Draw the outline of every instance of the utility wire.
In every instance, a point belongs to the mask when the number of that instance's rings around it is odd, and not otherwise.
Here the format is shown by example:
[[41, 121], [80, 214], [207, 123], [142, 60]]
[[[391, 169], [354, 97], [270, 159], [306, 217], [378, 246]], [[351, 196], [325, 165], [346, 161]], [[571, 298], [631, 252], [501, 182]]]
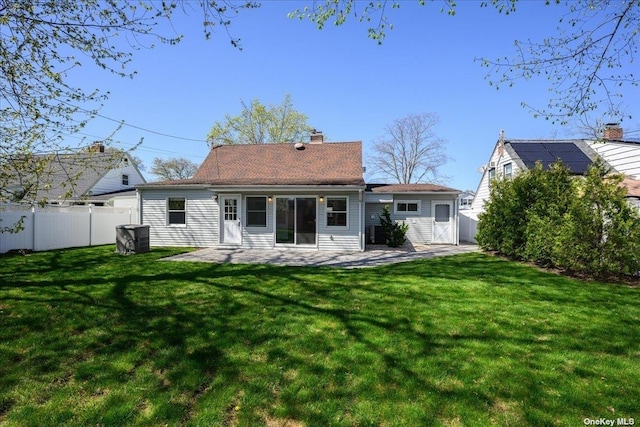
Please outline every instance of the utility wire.
[[160, 132], [134, 125], [126, 123], [126, 120], [118, 120], [101, 114], [96, 111], [98, 110], [89, 110], [65, 101], [60, 100], [58, 101], [62, 103], [95, 116], [120, 124], [120, 125], [129, 127], [144, 131], [153, 134], [170, 138], [194, 142], [202, 142], [207, 143], [208, 141], [201, 139], [196, 139], [183, 137], [164, 133]]
[[87, 112], [94, 114], [98, 117], [100, 117], [122, 125], [144, 131], [150, 133], [170, 138], [188, 141], [197, 142], [202, 142], [207, 143], [207, 141], [202, 139], [195, 139], [172, 135], [148, 129], [138, 126], [126, 123], [124, 120], [119, 120], [108, 117], [101, 114], [96, 113], [79, 108]]

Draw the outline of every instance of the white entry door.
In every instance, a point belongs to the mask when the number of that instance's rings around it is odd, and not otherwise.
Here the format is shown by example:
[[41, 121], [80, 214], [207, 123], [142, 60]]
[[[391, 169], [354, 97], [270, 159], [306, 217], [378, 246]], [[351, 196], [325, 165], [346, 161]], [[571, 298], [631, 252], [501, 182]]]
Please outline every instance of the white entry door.
[[445, 201], [432, 201], [433, 223], [433, 232], [432, 243], [437, 244], [453, 244], [453, 203]]
[[221, 243], [226, 244], [237, 245], [241, 245], [241, 220], [240, 216], [241, 208], [241, 196], [221, 196], [221, 207], [222, 225], [221, 229], [222, 233], [221, 239]]

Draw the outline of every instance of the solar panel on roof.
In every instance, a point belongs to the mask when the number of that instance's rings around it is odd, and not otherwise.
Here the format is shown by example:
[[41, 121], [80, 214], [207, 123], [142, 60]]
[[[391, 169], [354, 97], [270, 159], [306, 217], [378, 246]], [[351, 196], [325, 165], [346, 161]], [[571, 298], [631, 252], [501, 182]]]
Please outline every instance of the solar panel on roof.
[[523, 152], [538, 152], [540, 149], [540, 144], [538, 143], [511, 143], [512, 146], [517, 145], [519, 149], [518, 151]]
[[533, 168], [537, 161], [541, 162], [544, 168], [548, 168], [559, 159], [569, 168], [572, 173], [577, 174], [584, 174], [592, 162], [588, 157], [576, 144], [571, 142], [561, 143], [553, 143], [549, 142], [543, 143], [512, 143], [510, 145], [528, 168]]

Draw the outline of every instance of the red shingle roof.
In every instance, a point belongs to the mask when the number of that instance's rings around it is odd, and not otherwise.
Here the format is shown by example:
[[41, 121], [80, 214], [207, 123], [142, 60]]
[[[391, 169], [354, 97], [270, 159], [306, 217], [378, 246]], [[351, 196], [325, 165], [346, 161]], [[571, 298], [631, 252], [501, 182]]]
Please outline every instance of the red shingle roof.
[[627, 176], [623, 181], [622, 184], [626, 189], [627, 191], [627, 196], [632, 197], [640, 197], [640, 180], [637, 180]]
[[299, 144], [256, 144], [222, 145], [213, 148], [190, 182], [194, 184], [233, 185], [355, 185], [360, 186], [364, 185], [362, 166], [362, 142], [344, 142], [339, 143], [304, 144], [302, 150], [295, 147]]

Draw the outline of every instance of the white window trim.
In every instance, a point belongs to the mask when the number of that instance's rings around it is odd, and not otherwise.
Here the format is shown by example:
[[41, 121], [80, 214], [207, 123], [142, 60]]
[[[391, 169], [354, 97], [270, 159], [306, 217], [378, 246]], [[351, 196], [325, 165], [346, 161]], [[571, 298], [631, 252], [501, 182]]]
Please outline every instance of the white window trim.
[[489, 188], [491, 188], [493, 179], [496, 179], [496, 169], [494, 166], [487, 171], [487, 181]]
[[[122, 174], [121, 177], [121, 184], [124, 186], [129, 186], [130, 180], [130, 175], [128, 174]], [[126, 182], [125, 184], [125, 180], [126, 178]]]
[[[172, 196], [166, 198], [166, 204], [165, 208], [166, 218], [166, 227], [174, 227], [183, 228], [187, 226], [187, 221], [188, 201], [187, 197], [183, 196]], [[184, 199], [184, 206], [185, 220], [184, 224], [174, 224], [170, 223], [170, 219], [169, 200], [173, 198], [174, 199]], [[173, 212], [181, 212], [183, 211], [174, 210]]]
[[[324, 196], [324, 216], [325, 222], [324, 220], [325, 229], [334, 229], [345, 230], [349, 228], [349, 196], [345, 196], [339, 195], [341, 196]], [[331, 225], [333, 226], [328, 225], [328, 200], [329, 198], [334, 199], [338, 198], [342, 198], [346, 199], [346, 212], [345, 210], [346, 218], [346, 225], [342, 226], [343, 225]]]
[[[268, 228], [268, 223], [269, 217], [268, 213], [269, 209], [269, 205], [268, 196], [256, 195], [251, 195], [249, 196], [245, 196], [244, 205], [245, 209], [244, 216], [245, 220], [245, 224], [244, 224], [247, 229], [260, 229], [260, 230]], [[249, 216], [248, 205], [247, 198], [261, 198], [265, 199], [265, 225], [248, 225], [247, 223]]]
[[[419, 200], [394, 200], [394, 214], [399, 215], [420, 215], [421, 213], [421, 201]], [[398, 208], [398, 204], [417, 204], [417, 211], [413, 212], [414, 211], [399, 211]]]
[[[511, 178], [513, 175], [513, 164], [510, 162], [503, 164], [503, 174], [506, 179]], [[510, 170], [510, 171], [508, 174], [506, 170], [508, 166]]]

